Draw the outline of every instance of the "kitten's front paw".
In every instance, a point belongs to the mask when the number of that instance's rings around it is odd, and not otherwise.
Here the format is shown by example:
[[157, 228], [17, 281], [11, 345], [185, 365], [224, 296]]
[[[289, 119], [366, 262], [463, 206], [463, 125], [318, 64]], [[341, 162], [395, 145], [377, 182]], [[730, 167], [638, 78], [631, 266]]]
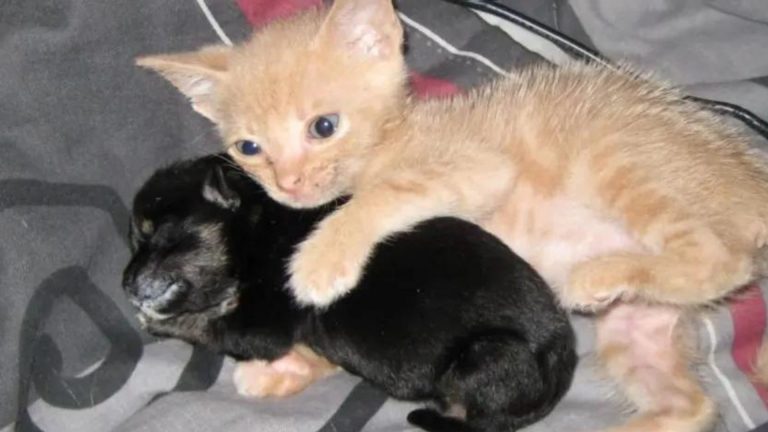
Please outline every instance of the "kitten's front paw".
[[307, 387], [312, 381], [312, 377], [307, 374], [276, 370], [270, 363], [260, 360], [251, 360], [237, 363], [233, 376], [233, 380], [238, 393], [243, 396], [260, 398], [269, 397], [285, 397], [298, 393]]
[[641, 262], [631, 256], [617, 255], [611, 255], [593, 259], [576, 265], [571, 272], [568, 285], [562, 291], [560, 295], [561, 302], [565, 308], [590, 312], [596, 312], [604, 309], [619, 299], [626, 299], [634, 294], [637, 287], [643, 284], [648, 279], [646, 270]]
[[292, 351], [280, 358], [270, 363], [262, 360], [253, 360], [237, 363], [233, 378], [234, 383], [239, 394], [248, 397], [286, 397], [302, 391], [314, 382], [330, 375], [338, 370], [338, 368], [305, 347], [295, 347]]
[[335, 238], [324, 234], [321, 228], [301, 245], [292, 258], [289, 267], [290, 275], [290, 285], [296, 299], [299, 303], [323, 307], [328, 305], [351, 290], [359, 280], [371, 249], [368, 245], [351, 238]]

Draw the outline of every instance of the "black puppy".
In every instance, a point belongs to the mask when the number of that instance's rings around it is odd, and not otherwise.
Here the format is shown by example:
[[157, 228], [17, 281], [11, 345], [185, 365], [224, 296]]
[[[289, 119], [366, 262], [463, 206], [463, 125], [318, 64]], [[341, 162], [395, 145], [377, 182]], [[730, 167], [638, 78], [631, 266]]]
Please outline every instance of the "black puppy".
[[135, 198], [131, 233], [134, 255], [124, 274], [124, 288], [151, 332], [204, 345], [239, 359], [273, 360], [286, 354], [295, 343], [303, 343], [353, 374], [357, 374], [399, 399], [433, 401], [442, 410], [458, 405], [466, 410], [465, 420], [445, 416], [435, 409], [418, 409], [408, 415], [409, 422], [430, 431], [512, 431], [536, 421], [550, 412], [569, 387], [577, 360], [572, 329], [549, 288], [536, 272], [493, 236], [474, 225], [454, 219], [433, 219], [379, 246], [358, 287], [324, 310], [298, 307], [286, 289], [285, 265], [294, 248], [333, 206], [310, 211], [298, 211], [278, 205], [224, 157], [211, 156], [161, 169], [146, 183]]

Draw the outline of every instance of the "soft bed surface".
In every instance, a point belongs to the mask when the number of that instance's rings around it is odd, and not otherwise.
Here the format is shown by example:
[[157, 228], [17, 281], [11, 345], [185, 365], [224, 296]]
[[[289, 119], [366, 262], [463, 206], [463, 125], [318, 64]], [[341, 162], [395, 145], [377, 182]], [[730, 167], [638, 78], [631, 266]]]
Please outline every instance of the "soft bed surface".
[[[133, 67], [132, 58], [139, 54], [196, 48], [202, 44], [245, 39], [251, 27], [311, 5], [320, 0], [191, 0], [183, 1], [113, 0], [100, 2], [79, 0], [46, 1], [6, 0], [0, 10], [0, 301], [0, 429], [27, 431], [339, 431], [385, 432], [409, 429], [404, 416], [413, 405], [392, 400], [349, 374], [339, 374], [288, 400], [246, 400], [236, 395], [231, 380], [232, 362], [179, 342], [153, 340], [140, 332], [120, 289], [120, 273], [129, 256], [125, 237], [131, 196], [153, 170], [171, 160], [219, 150], [213, 127], [191, 110], [181, 96], [157, 76]], [[768, 4], [763, 0], [648, 0], [558, 0], [547, 2], [507, 0], [502, 3], [613, 58], [626, 58], [684, 87], [689, 93], [740, 105], [768, 118]], [[537, 61], [565, 62], [573, 53], [527, 26], [497, 20], [439, 0], [400, 0], [398, 4], [408, 35], [408, 55], [416, 91], [426, 96], [462, 91], [514, 67]], [[766, 325], [765, 291], [756, 287], [739, 300], [696, 320], [702, 363], [697, 367], [710, 393], [718, 399], [722, 413], [717, 432], [749, 431], [768, 421], [768, 392], [748, 380], [753, 357]], [[596, 373], [591, 358], [593, 343], [591, 320], [575, 316], [582, 361], [572, 391], [552, 415], [529, 431], [590, 430], [618, 423], [628, 413]], [[756, 137], [756, 146], [768, 145]]]

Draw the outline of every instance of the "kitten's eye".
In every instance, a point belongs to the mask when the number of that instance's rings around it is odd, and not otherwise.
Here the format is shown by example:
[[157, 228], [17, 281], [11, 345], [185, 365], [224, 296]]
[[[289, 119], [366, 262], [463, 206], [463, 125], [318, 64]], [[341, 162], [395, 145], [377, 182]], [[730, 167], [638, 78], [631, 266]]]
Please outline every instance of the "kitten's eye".
[[310, 124], [308, 134], [313, 138], [321, 139], [330, 137], [334, 134], [337, 128], [339, 120], [339, 114], [327, 114], [316, 117]]
[[253, 156], [257, 155], [261, 153], [261, 147], [253, 141], [247, 140], [240, 140], [234, 144], [237, 151], [243, 155], [248, 156]]

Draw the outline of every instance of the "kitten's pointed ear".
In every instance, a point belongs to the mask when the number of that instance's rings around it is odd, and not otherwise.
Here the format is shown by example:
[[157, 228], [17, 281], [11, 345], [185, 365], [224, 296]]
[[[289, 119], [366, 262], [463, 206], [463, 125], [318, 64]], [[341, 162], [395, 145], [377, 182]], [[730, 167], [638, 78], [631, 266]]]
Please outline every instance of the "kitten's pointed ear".
[[403, 30], [391, 0], [335, 0], [317, 37], [315, 43], [328, 47], [341, 47], [365, 59], [387, 59], [400, 55], [401, 46], [403, 42]]
[[220, 166], [217, 166], [209, 172], [204, 183], [202, 192], [205, 199], [212, 203], [220, 206], [226, 209], [235, 210], [240, 206], [241, 202], [239, 195], [228, 185], [225, 174]]
[[148, 56], [136, 58], [136, 65], [156, 71], [169, 81], [185, 95], [189, 98], [194, 109], [199, 113], [215, 122], [215, 110], [212, 103], [212, 96], [217, 86], [228, 71], [229, 61], [232, 51], [231, 47], [219, 45], [202, 48], [197, 51], [185, 53]]

